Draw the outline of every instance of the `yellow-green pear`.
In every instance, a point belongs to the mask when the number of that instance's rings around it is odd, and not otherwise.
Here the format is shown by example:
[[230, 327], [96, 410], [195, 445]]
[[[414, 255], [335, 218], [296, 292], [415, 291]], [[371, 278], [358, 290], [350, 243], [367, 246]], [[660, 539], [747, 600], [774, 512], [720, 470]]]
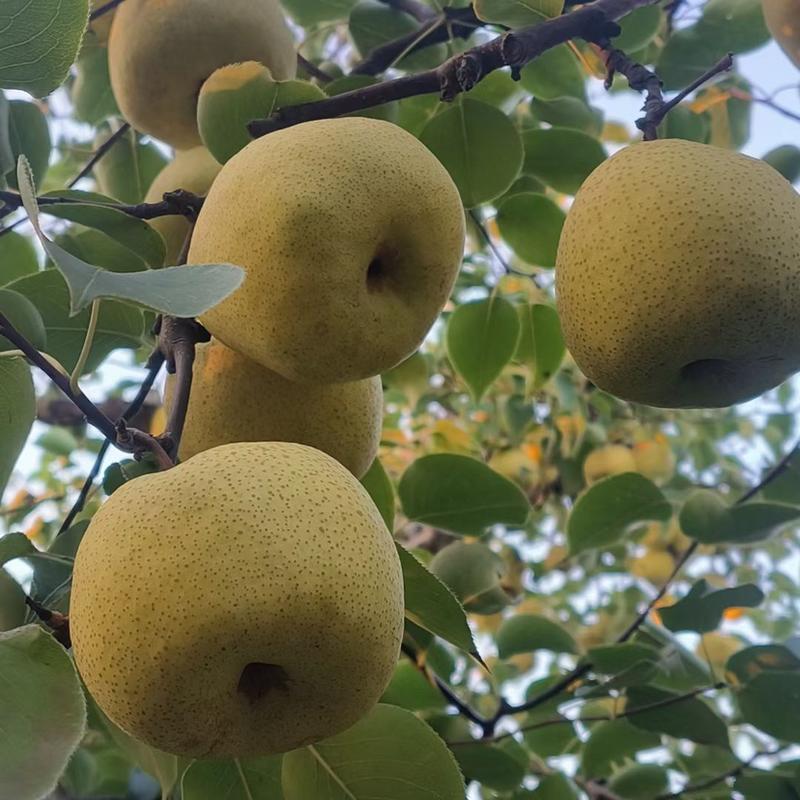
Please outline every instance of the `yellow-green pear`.
[[[173, 160], [163, 168], [153, 181], [145, 197], [145, 202], [151, 203], [160, 202], [166, 192], [182, 189], [204, 197], [208, 192], [221, 167], [205, 147], [197, 146], [187, 150], [177, 151]], [[176, 265], [190, 227], [188, 221], [181, 215], [170, 215], [152, 219], [149, 223], [164, 237], [166, 248], [165, 265]]]
[[[189, 404], [180, 446], [180, 457], [184, 460], [218, 445], [246, 441], [284, 441], [297, 442], [322, 450], [335, 458], [359, 478], [366, 472], [376, 455], [380, 439], [382, 416], [382, 391], [380, 377], [353, 382], [333, 384], [297, 384], [237, 353], [216, 340], [197, 346]], [[174, 395], [174, 378], [169, 375], [166, 386], [166, 404], [170, 406]]]
[[255, 61], [263, 63], [277, 80], [292, 78], [296, 70], [296, 54], [292, 36], [277, 0], [127, 0], [118, 7], [112, 24], [108, 47], [111, 84], [121, 112], [136, 129], [154, 136], [178, 148], [186, 149], [200, 143], [196, 117], [197, 95], [204, 81], [219, 67], [236, 62]]
[[333, 735], [353, 724], [375, 705], [391, 678], [399, 654], [404, 612], [402, 573], [395, 545], [375, 505], [355, 478], [333, 458], [317, 450], [293, 443], [259, 442], [226, 445], [203, 452], [170, 470], [140, 476], [118, 488], [92, 519], [76, 555], [70, 607], [70, 627], [77, 666], [90, 693], [107, 716], [130, 735], [162, 751], [193, 757], [243, 757], [287, 751]]
[[317, 86], [309, 82], [300, 80], [276, 81], [268, 68], [257, 62], [249, 61], [225, 66], [217, 70], [203, 83], [198, 97], [197, 114], [198, 127], [203, 143], [220, 163], [224, 163], [253, 140], [246, 127], [250, 121], [270, 114], [285, 106], [325, 99], [327, 95]]
[[583, 471], [585, 482], [589, 485], [607, 477], [628, 472], [634, 472], [638, 469], [631, 449], [623, 445], [615, 444], [608, 444], [592, 450], [585, 459], [583, 465]]
[[722, 407], [750, 399], [777, 385], [800, 368], [800, 308], [795, 289], [800, 283], [800, 196], [778, 172], [762, 161], [725, 149], [678, 139], [643, 142], [624, 148], [594, 170], [575, 197], [561, 236], [556, 269], [557, 300], [566, 343], [579, 367], [597, 386], [621, 398], [660, 407]]
[[794, 64], [800, 69], [800, 0], [762, 0], [762, 6], [766, 23], [774, 39]]
[[200, 318], [213, 335], [254, 360], [292, 380], [311, 382], [352, 381], [382, 373], [416, 351], [448, 298], [460, 264], [464, 242], [464, 215], [457, 190], [447, 171], [425, 146], [404, 130], [385, 121], [363, 118], [339, 118], [305, 123], [253, 141], [225, 164], [213, 185], [196, 224], [189, 254], [189, 263], [231, 263], [243, 267], [247, 276], [239, 289]]

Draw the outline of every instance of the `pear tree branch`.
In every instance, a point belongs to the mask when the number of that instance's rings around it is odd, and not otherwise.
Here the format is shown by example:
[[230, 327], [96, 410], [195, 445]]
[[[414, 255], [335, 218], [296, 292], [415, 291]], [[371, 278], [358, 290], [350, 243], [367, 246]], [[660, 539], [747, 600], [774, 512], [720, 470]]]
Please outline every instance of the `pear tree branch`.
[[468, 91], [491, 72], [504, 67], [511, 67], [513, 77], [518, 77], [520, 68], [544, 52], [571, 39], [578, 38], [594, 42], [607, 39], [619, 33], [619, 28], [615, 21], [639, 7], [653, 4], [656, 0], [596, 0], [574, 11], [536, 25], [505, 33], [488, 42], [451, 57], [437, 68], [368, 86], [322, 100], [283, 108], [268, 118], [252, 121], [247, 127], [254, 138], [303, 122], [339, 116], [408, 97], [437, 92], [443, 101], [452, 101], [458, 94]]

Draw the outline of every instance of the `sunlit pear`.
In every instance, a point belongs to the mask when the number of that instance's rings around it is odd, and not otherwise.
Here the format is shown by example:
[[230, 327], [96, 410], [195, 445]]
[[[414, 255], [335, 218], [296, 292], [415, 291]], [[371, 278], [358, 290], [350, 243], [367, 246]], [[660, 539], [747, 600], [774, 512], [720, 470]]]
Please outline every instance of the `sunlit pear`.
[[675, 566], [674, 558], [668, 553], [662, 550], [653, 549], [646, 552], [642, 555], [629, 560], [627, 564], [629, 570], [632, 575], [642, 578], [657, 586], [661, 586], [670, 578]]
[[177, 148], [188, 148], [200, 143], [196, 117], [197, 98], [201, 85], [220, 66], [245, 61], [258, 61], [268, 67], [276, 79], [292, 78], [296, 70], [296, 52], [292, 36], [277, 0], [127, 0], [116, 9], [108, 44], [111, 84], [122, 115], [138, 130], [150, 134]]
[[[693, 544], [694, 540], [687, 536], [683, 531], [677, 517], [673, 517], [667, 525], [666, 535], [669, 546], [679, 552], [686, 550]], [[712, 547], [709, 552], [714, 552]]]
[[70, 605], [70, 627], [76, 663], [86, 686], [105, 714], [130, 735], [162, 751], [193, 757], [235, 757], [284, 752], [333, 735], [351, 726], [376, 704], [392, 676], [399, 654], [404, 612], [402, 573], [395, 545], [375, 505], [352, 474], [323, 452], [293, 443], [262, 442], [227, 445], [204, 452], [170, 470], [141, 476], [119, 487], [93, 517], [77, 552]]
[[25, 594], [19, 584], [4, 568], [0, 567], [0, 631], [8, 631], [21, 625], [25, 622], [26, 610]]
[[[382, 390], [379, 376], [354, 382], [333, 384], [295, 384], [215, 341], [197, 346], [190, 397], [179, 453], [182, 460], [219, 445], [245, 441], [290, 441], [314, 447], [334, 457], [359, 478], [366, 472], [376, 455], [381, 434]], [[174, 377], [168, 376], [164, 404], [171, 406], [174, 396]]]
[[533, 669], [536, 663], [535, 654], [533, 653], [520, 653], [507, 657], [506, 661], [511, 664], [521, 673], [526, 673]]
[[549, 551], [542, 564], [546, 572], [561, 568], [566, 566], [566, 562], [569, 556], [569, 549], [562, 545], [554, 545]]
[[635, 442], [632, 449], [634, 459], [637, 471], [649, 479], [657, 483], [664, 483], [670, 480], [674, 475], [676, 463], [674, 454], [666, 438], [661, 433], [651, 439]]
[[502, 475], [524, 486], [529, 485], [532, 477], [539, 473], [539, 463], [529, 457], [525, 450], [521, 446], [506, 450], [499, 450], [493, 453], [488, 463], [491, 468]]
[[427, 361], [424, 355], [419, 351], [414, 353], [395, 367], [383, 374], [382, 379], [386, 387], [400, 392], [405, 395], [411, 405], [415, 406], [424, 393], [429, 390], [429, 370]]
[[[145, 202], [152, 203], [160, 202], [166, 192], [183, 189], [199, 196], [206, 196], [221, 167], [205, 147], [198, 146], [182, 151], [177, 151], [173, 160], [160, 171], [150, 186], [145, 198]], [[151, 219], [150, 223], [164, 238], [166, 248], [165, 265], [176, 265], [190, 228], [188, 220], [179, 215], [167, 215]]]
[[583, 472], [586, 483], [590, 485], [604, 478], [623, 473], [636, 471], [636, 463], [631, 449], [623, 445], [615, 444], [608, 444], [592, 450], [586, 458], [583, 465]]
[[624, 399], [661, 407], [723, 407], [750, 399], [777, 385], [800, 368], [800, 307], [793, 287], [800, 284], [800, 197], [786, 179], [764, 162], [729, 150], [676, 139], [637, 143], [623, 149], [601, 164], [584, 182], [570, 210], [560, 241], [556, 270], [557, 302], [566, 342], [582, 371], [599, 387]]
[[796, 0], [762, 0], [762, 6], [766, 23], [773, 37], [792, 62], [800, 69], [800, 3]]
[[418, 348], [448, 298], [461, 261], [464, 239], [464, 215], [457, 189], [446, 170], [423, 144], [404, 130], [385, 121], [354, 117], [309, 122], [256, 139], [227, 162], [215, 181], [197, 221], [189, 255], [190, 263], [233, 263], [245, 268], [246, 279], [239, 289], [200, 318], [204, 325], [220, 340], [289, 379], [308, 382], [350, 381], [372, 376], [394, 367]]
[[695, 654], [703, 661], [708, 661], [715, 669], [721, 669], [732, 655], [744, 647], [744, 643], [739, 639], [733, 636], [716, 632], [710, 632], [703, 635], [695, 650]]

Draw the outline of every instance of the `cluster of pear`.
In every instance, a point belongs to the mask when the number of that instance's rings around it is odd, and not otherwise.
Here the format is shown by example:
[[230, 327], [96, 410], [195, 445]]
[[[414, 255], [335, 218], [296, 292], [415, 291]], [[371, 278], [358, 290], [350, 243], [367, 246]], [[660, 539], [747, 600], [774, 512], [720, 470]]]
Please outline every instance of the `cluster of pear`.
[[[91, 694], [106, 714], [127, 732], [162, 751], [195, 757], [244, 756], [283, 752], [335, 734], [356, 722], [379, 699], [397, 665], [404, 613], [402, 573], [394, 542], [372, 500], [359, 482], [375, 456], [381, 427], [382, 397], [380, 375], [416, 351], [449, 296], [464, 252], [464, 216], [457, 189], [443, 167], [419, 141], [395, 125], [362, 117], [311, 122], [252, 142], [221, 166], [198, 143], [195, 109], [198, 88], [221, 64], [258, 59], [278, 78], [293, 76], [295, 57], [291, 36], [274, 0], [126, 0], [115, 15], [108, 44], [112, 83], [119, 106], [134, 126], [181, 149], [151, 189], [151, 197], [180, 187], [208, 194], [191, 238], [187, 263], [230, 263], [242, 266], [246, 277], [238, 290], [200, 319], [214, 338], [198, 349], [178, 467], [133, 479], [116, 490], [92, 519], [75, 558], [70, 616], [76, 663]], [[182, 220], [156, 222], [174, 255], [188, 232]]]

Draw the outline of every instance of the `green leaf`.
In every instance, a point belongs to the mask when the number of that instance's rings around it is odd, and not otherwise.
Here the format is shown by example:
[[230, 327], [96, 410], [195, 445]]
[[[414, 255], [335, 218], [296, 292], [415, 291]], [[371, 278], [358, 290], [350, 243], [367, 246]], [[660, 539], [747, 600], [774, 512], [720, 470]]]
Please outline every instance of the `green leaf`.
[[516, 28], [538, 24], [548, 18], [555, 17], [561, 14], [564, 4], [563, 0], [476, 0], [474, 6], [476, 16], [482, 21], [505, 25], [512, 28]]
[[797, 181], [800, 176], [800, 148], [787, 144], [772, 149], [762, 157], [763, 160], [783, 175], [788, 180], [793, 183]]
[[744, 504], [729, 506], [715, 493], [709, 490], [702, 490], [692, 494], [681, 509], [679, 519], [681, 528], [686, 535], [704, 544], [720, 544], [724, 543], [749, 544], [767, 539], [782, 528], [800, 517], [800, 507], [764, 502], [749, 502]]
[[345, 732], [311, 746], [288, 753], [284, 756], [282, 781], [285, 800], [373, 800], [380, 797], [395, 800], [464, 800], [465, 792], [462, 778], [454, 758], [444, 743], [430, 727], [410, 712], [395, 706], [378, 705], [365, 717]]
[[659, 611], [663, 624], [672, 631], [686, 630], [701, 633], [713, 631], [719, 627], [726, 609], [734, 607], [756, 607], [764, 601], [764, 593], [753, 583], [714, 591], [704, 579], [696, 582], [687, 595], [672, 606], [661, 607]]
[[398, 663], [392, 678], [379, 702], [399, 706], [410, 711], [431, 710], [443, 710], [446, 706], [446, 701], [437, 688], [430, 683], [419, 669], [410, 660], [405, 660]]
[[370, 467], [360, 480], [380, 512], [388, 529], [392, 532], [395, 516], [395, 492], [390, 479], [377, 456]]
[[627, 720], [623, 718], [601, 722], [593, 727], [581, 753], [581, 772], [586, 776], [593, 779], [610, 777], [616, 765], [620, 765], [633, 758], [638, 752], [661, 746], [660, 737], [656, 734], [638, 729]]
[[30, 163], [32, 172], [37, 182], [42, 181], [47, 171], [51, 150], [51, 139], [46, 116], [35, 103], [21, 100], [11, 100], [8, 104], [8, 129], [9, 145], [15, 166], [5, 176], [11, 188], [17, 188], [16, 164], [19, 157], [24, 155]]
[[181, 800], [255, 800], [262, 798], [266, 800], [282, 800], [281, 779], [282, 756], [270, 756], [258, 759], [208, 760], [199, 760], [192, 763], [184, 773], [181, 782]]
[[519, 133], [511, 120], [499, 109], [483, 102], [459, 97], [453, 105], [432, 118], [419, 135], [420, 139], [444, 165], [456, 184], [465, 207], [472, 208], [495, 198], [507, 190], [519, 173], [523, 158], [523, 147]]
[[531, 101], [530, 110], [533, 118], [555, 127], [576, 129], [594, 137], [598, 137], [602, 133], [604, 114], [600, 109], [588, 105], [584, 100], [571, 96], [565, 96], [545, 101], [535, 96]]
[[655, 484], [638, 473], [625, 473], [601, 480], [594, 484], [578, 497], [568, 521], [567, 532], [570, 551], [574, 554], [590, 549], [607, 547], [618, 542], [632, 525], [643, 521], [668, 520], [672, 512], [670, 504]]
[[141, 272], [119, 273], [110, 272], [88, 264], [77, 258], [46, 237], [40, 228], [33, 184], [27, 162], [21, 157], [17, 174], [23, 203], [42, 245], [66, 279], [69, 288], [71, 313], [76, 313], [89, 306], [97, 298], [114, 298], [131, 301], [170, 315], [182, 317], [194, 317], [200, 315], [232, 293], [244, 280], [244, 272], [240, 267], [224, 264], [183, 266]]
[[283, 0], [282, 5], [298, 25], [306, 28], [325, 22], [333, 22], [347, 19], [352, 8], [357, 0]]
[[16, 558], [28, 555], [35, 554], [37, 550], [26, 536], [22, 533], [12, 532], [0, 538], [0, 566]]
[[594, 138], [574, 129], [564, 128], [550, 128], [548, 129], [528, 131], [523, 137], [525, 152], [523, 171], [535, 176], [557, 191], [574, 195], [591, 172], [605, 160], [606, 154], [602, 145]]
[[28, 625], [0, 635], [0, 706], [3, 710], [0, 737], [0, 796], [22, 800], [37, 800], [52, 791], [70, 756], [82, 739], [86, 723], [86, 706], [77, 673], [70, 657], [52, 636], [36, 625]]
[[425, 567], [410, 553], [400, 545], [396, 544], [403, 572], [405, 600], [405, 616], [416, 624], [479, 659], [465, 613], [460, 603], [448, 587]]
[[430, 571], [446, 585], [460, 601], [464, 608], [474, 613], [485, 614], [492, 614], [502, 610], [509, 604], [509, 598], [501, 585], [500, 580], [503, 574], [503, 564], [500, 557], [480, 542], [470, 542], [456, 541], [439, 551], [430, 563]]
[[533, 372], [533, 388], [538, 389], [544, 386], [558, 371], [566, 351], [559, 317], [555, 309], [543, 304], [525, 304], [517, 307], [520, 318], [521, 332], [514, 358], [515, 360], [528, 365]]
[[88, 229], [72, 230], [56, 238], [57, 243], [71, 254], [87, 263], [101, 265], [104, 269], [116, 272], [133, 272], [145, 270], [147, 266], [141, 258], [115, 240], [98, 230]]
[[[76, 65], [76, 77], [71, 89], [71, 97], [75, 112], [75, 117], [80, 121], [95, 125], [112, 116], [119, 114], [119, 110], [111, 88], [108, 61], [108, 47], [99, 45], [83, 46]], [[107, 158], [109, 154], [105, 155], [101, 162]]]
[[619, 36], [615, 37], [612, 41], [614, 47], [629, 52], [633, 52], [643, 49], [655, 38], [661, 28], [664, 18], [661, 8], [657, 5], [651, 5], [634, 10], [619, 21], [621, 32]]
[[559, 206], [550, 199], [541, 194], [531, 193], [519, 193], [505, 198], [497, 207], [497, 223], [502, 237], [519, 258], [531, 264], [544, 267], [554, 267], [561, 232], [566, 216]]
[[37, 253], [30, 239], [13, 231], [9, 231], [0, 238], [0, 286], [3, 286], [18, 278], [37, 272], [39, 268]]
[[800, 796], [796, 787], [800, 788], [797, 783], [793, 783], [790, 779], [779, 775], [753, 773], [740, 775], [736, 779], [734, 786], [736, 792], [742, 795], [745, 800], [798, 800]]
[[[168, 162], [162, 152], [151, 143], [144, 144], [134, 130], [130, 130], [117, 139], [103, 157], [95, 166], [93, 170], [100, 192], [124, 203], [134, 204], [143, 202], [152, 183]], [[163, 256], [160, 261], [157, 255], [149, 258], [146, 252], [141, 252], [142, 258], [153, 266], [162, 266]], [[94, 147], [100, 147], [111, 135], [110, 129], [95, 137]], [[119, 239], [121, 244], [127, 243], [105, 227], [97, 225], [89, 225], [98, 228]], [[91, 201], [91, 196], [86, 193], [87, 201]], [[138, 248], [130, 247], [135, 252], [139, 252]]]
[[[25, 296], [9, 289], [0, 289], [0, 311], [10, 322], [13, 327], [38, 350], [43, 350], [46, 345], [46, 331], [41, 316], [33, 303]], [[0, 352], [16, 349], [16, 345], [4, 337], [0, 336]]]
[[[17, 581], [5, 569], [0, 569], [0, 631], [7, 631], [19, 627], [24, 623], [27, 610], [25, 594]], [[0, 549], [2, 549], [2, 539], [0, 539]]]
[[525, 89], [540, 100], [552, 100], [567, 96], [583, 100], [585, 96], [585, 75], [582, 67], [573, 51], [565, 43], [547, 50], [524, 66], [520, 73], [520, 82]]
[[748, 647], [738, 651], [731, 656], [725, 666], [726, 674], [730, 673], [742, 684], [747, 683], [763, 672], [780, 671], [800, 671], [800, 658], [786, 647], [776, 644], [767, 644]]
[[660, 659], [659, 651], [651, 646], [635, 642], [621, 643], [590, 648], [588, 652], [589, 659], [596, 671], [606, 674], [614, 675], [632, 667], [643, 661], [650, 661], [657, 663]]
[[[89, 320], [88, 309], [71, 317], [69, 313], [69, 295], [66, 283], [59, 270], [46, 270], [13, 282], [7, 287], [29, 298], [37, 308], [43, 320], [47, 334], [47, 345], [46, 352], [55, 358], [69, 371], [74, 368], [84, 340]], [[133, 306], [114, 301], [102, 301], [96, 333], [85, 372], [93, 371], [112, 350], [119, 348], [136, 349], [142, 345], [144, 319], [141, 311]]]
[[793, 742], [800, 742], [800, 727], [796, 724], [800, 713], [800, 671], [789, 671], [768, 670], [760, 673], [740, 690], [737, 697], [740, 710], [746, 722], [778, 739]]
[[403, 473], [398, 490], [403, 510], [408, 518], [459, 534], [475, 536], [480, 535], [491, 525], [502, 524], [519, 527], [526, 521], [530, 508], [527, 498], [518, 486], [492, 470], [482, 462], [466, 456], [444, 453], [420, 457]]
[[33, 569], [33, 576], [29, 593], [32, 598], [40, 602], [50, 609], [67, 613], [74, 558], [81, 540], [88, 526], [88, 520], [84, 520], [73, 525], [67, 530], [55, 538], [46, 552], [39, 552], [28, 557], [27, 562]]
[[34, 420], [36, 411], [36, 401], [34, 387], [30, 369], [26, 361], [18, 357], [0, 357], [0, 497], [3, 492], [26, 441]]
[[537, 787], [530, 795], [529, 800], [576, 800], [579, 796], [578, 790], [572, 782], [564, 775], [558, 773], [547, 776], [541, 779]]
[[23, 90], [37, 97], [47, 95], [64, 80], [78, 52], [88, 17], [88, 0], [73, 0], [66, 2], [59, 0], [4, 0], [2, 10], [3, 21], [0, 27], [0, 87]]
[[161, 266], [164, 260], [165, 250], [164, 241], [158, 232], [146, 222], [109, 206], [104, 207], [101, 203], [112, 204], [116, 202], [111, 198], [94, 193], [75, 190], [64, 190], [44, 194], [44, 198], [67, 198], [78, 202], [42, 206], [42, 213], [71, 221], [102, 232], [127, 249], [150, 266]]
[[458, 745], [452, 748], [455, 756], [467, 782], [476, 781], [489, 788], [499, 791], [509, 791], [519, 787], [526, 773], [526, 764], [520, 761], [510, 752], [497, 745], [482, 743]]
[[536, 650], [547, 650], [557, 653], [577, 653], [578, 648], [575, 641], [565, 628], [545, 617], [534, 614], [517, 614], [503, 622], [496, 636], [499, 658], [507, 658], [518, 653], [529, 653]]
[[486, 391], [499, 376], [514, 354], [520, 334], [519, 320], [514, 306], [500, 296], [493, 295], [488, 298], [464, 304], [457, 307], [448, 320], [445, 337], [448, 357], [456, 370], [468, 386], [475, 401], [480, 401]]
[[710, 135], [710, 125], [708, 114], [695, 112], [688, 103], [681, 103], [668, 113], [663, 123], [659, 127], [658, 131], [661, 138], [678, 138], [701, 143], [707, 143]]
[[614, 774], [609, 783], [609, 789], [620, 797], [629, 800], [651, 800], [666, 791], [669, 787], [669, 780], [667, 772], [664, 768], [654, 764], [633, 764]]
[[676, 738], [685, 739], [702, 744], [715, 745], [725, 748], [729, 747], [727, 727], [721, 718], [705, 703], [696, 697], [690, 697], [678, 700], [679, 695], [650, 687], [638, 686], [627, 689], [626, 713], [670, 700], [676, 701], [651, 710], [632, 713], [627, 718], [635, 727], [645, 730], [669, 735]]
[[701, 34], [717, 48], [721, 48], [723, 52], [742, 53], [758, 48], [770, 40], [771, 36], [766, 26], [762, 10], [762, 0], [709, 0], [703, 8], [703, 14], [697, 26]]

